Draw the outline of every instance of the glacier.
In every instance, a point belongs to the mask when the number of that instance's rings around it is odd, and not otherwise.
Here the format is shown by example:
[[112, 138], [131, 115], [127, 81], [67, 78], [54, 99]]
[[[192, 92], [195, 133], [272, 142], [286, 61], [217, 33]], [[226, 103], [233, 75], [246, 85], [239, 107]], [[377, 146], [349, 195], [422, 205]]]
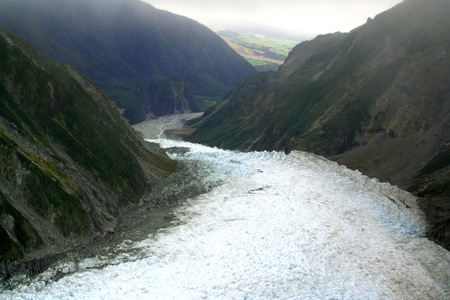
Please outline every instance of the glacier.
[[310, 153], [294, 151], [287, 155], [280, 152], [247, 152], [229, 151], [181, 141], [162, 139], [148, 140], [159, 145], [167, 150], [172, 158], [202, 168], [198, 180], [207, 188], [199, 195], [190, 197], [174, 208], [172, 224], [140, 239], [128, 239], [98, 255], [75, 262], [69, 260], [63, 261], [32, 280], [0, 293], [0, 299], [450, 299], [450, 253], [424, 237], [426, 226], [425, 218], [412, 195], [396, 187], [365, 176], [360, 173]]

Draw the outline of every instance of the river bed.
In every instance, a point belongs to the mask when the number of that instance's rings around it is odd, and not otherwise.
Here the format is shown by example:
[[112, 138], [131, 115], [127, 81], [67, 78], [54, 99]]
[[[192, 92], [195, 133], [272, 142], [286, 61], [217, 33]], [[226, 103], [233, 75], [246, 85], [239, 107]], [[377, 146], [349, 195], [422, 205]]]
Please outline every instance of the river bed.
[[142, 133], [144, 139], [155, 139], [166, 138], [179, 140], [184, 135], [192, 132], [192, 129], [185, 126], [185, 122], [192, 119], [200, 117], [204, 113], [192, 113], [188, 114], [181, 114], [162, 117], [155, 119], [147, 120], [143, 122], [136, 124], [132, 126], [137, 131]]

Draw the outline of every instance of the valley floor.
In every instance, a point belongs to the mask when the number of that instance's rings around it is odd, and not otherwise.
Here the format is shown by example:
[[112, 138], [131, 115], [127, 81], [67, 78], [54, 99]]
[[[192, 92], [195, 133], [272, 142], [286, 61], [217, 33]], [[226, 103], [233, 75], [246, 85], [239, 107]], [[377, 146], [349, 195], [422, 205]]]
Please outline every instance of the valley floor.
[[192, 113], [190, 114], [182, 114], [167, 116], [156, 119], [148, 120], [132, 126], [135, 130], [142, 133], [144, 139], [155, 139], [164, 138], [177, 139], [181, 139], [182, 136], [191, 132], [191, 129], [184, 126], [185, 122], [187, 121], [201, 116], [204, 113]]

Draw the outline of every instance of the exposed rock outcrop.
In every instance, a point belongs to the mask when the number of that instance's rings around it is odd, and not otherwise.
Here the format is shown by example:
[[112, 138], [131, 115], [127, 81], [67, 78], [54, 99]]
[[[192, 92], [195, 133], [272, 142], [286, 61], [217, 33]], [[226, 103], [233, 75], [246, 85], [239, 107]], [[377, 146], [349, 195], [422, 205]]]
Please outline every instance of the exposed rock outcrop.
[[183, 81], [175, 82], [172, 81], [166, 77], [157, 77], [146, 87], [135, 91], [135, 97], [139, 99], [142, 104], [142, 110], [150, 117], [154, 116], [157, 117], [174, 114], [196, 112], [200, 111], [195, 102], [193, 94]]

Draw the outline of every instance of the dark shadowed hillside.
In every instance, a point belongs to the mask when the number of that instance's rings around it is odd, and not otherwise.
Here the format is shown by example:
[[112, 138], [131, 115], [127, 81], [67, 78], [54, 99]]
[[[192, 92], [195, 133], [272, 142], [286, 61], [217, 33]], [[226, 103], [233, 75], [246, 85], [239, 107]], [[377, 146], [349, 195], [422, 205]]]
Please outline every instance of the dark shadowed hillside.
[[42, 254], [64, 251], [69, 247], [104, 236], [114, 231], [121, 210], [131, 202], [138, 202], [147, 189], [149, 181], [177, 170], [177, 165], [157, 149], [152, 148], [135, 134], [115, 105], [95, 86], [82, 75], [70, 67], [61, 65], [41, 54], [22, 39], [6, 30], [0, 29], [0, 242], [0, 277], [5, 276], [5, 262]]
[[[75, 1], [55, 0], [2, 0], [0, 4], [0, 25], [23, 37], [46, 55], [75, 67], [97, 83], [120, 107], [125, 108], [125, 114], [133, 123], [144, 119], [147, 114], [158, 115], [183, 111], [196, 111], [197, 107], [193, 96], [201, 96], [211, 98], [222, 98], [233, 85], [255, 72], [252, 66], [227, 45], [221, 38], [204, 26], [190, 19], [159, 10], [146, 3], [136, 0], [79, 0]], [[158, 94], [149, 104], [147, 95], [154, 94], [156, 84], [163, 82], [163, 86], [158, 88], [163, 94]], [[163, 101], [167, 97], [176, 107], [160, 110], [159, 106], [169, 106], [155, 100]], [[174, 82], [168, 89], [167, 81]], [[164, 76], [166, 81], [158, 80]], [[187, 91], [190, 96], [184, 97]]]
[[421, 201], [433, 224], [430, 234], [445, 244], [450, 240], [450, 189], [449, 147], [450, 143], [450, 54], [450, 2], [446, 0], [408, 0], [370, 20], [362, 26], [345, 35], [339, 34], [320, 36], [313, 40], [299, 44], [291, 53], [278, 72], [258, 74], [251, 77], [236, 87], [223, 104], [208, 113], [190, 140], [228, 148], [250, 150], [276, 149], [289, 151], [293, 149], [311, 151], [328, 157], [367, 174], [403, 187], [423, 197]]

